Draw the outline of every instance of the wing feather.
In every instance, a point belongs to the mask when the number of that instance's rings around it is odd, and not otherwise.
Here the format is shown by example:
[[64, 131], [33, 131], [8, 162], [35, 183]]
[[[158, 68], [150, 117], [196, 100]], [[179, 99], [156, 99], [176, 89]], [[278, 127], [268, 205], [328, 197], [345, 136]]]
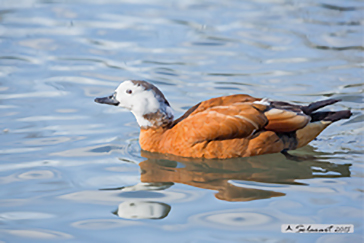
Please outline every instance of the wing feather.
[[268, 120], [268, 125], [264, 128], [267, 130], [278, 132], [290, 132], [295, 131], [304, 127], [310, 122], [311, 118], [303, 113], [280, 109], [279, 109], [274, 108], [269, 110], [264, 113]]
[[202, 102], [193, 107], [174, 124], [171, 132], [178, 134], [180, 138], [186, 139], [188, 143], [193, 144], [209, 141], [240, 138], [247, 138], [255, 132], [266, 130], [276, 132], [290, 132], [295, 131], [304, 127], [310, 122], [311, 118], [299, 110], [292, 110], [277, 108], [254, 101], [262, 100], [246, 95], [232, 95], [223, 97], [215, 98]]
[[203, 112], [213, 107], [224, 106], [230, 106], [236, 103], [238, 103], [259, 101], [262, 99], [252, 97], [248, 95], [244, 94], [239, 94], [235, 95], [232, 95], [220, 97], [213, 98], [199, 103], [189, 109], [179, 118], [174, 121], [171, 126], [172, 127], [190, 116], [192, 116], [198, 113]]
[[213, 107], [202, 112], [199, 112], [189, 116], [177, 124], [173, 129], [177, 131], [183, 130], [185, 134], [183, 137], [187, 138], [190, 143], [194, 144], [206, 141], [220, 140], [229, 139], [249, 137], [255, 131], [262, 129], [266, 125], [268, 121], [263, 112], [266, 107], [261, 105], [262, 110], [257, 109], [254, 103], [236, 103], [228, 106], [221, 106]]

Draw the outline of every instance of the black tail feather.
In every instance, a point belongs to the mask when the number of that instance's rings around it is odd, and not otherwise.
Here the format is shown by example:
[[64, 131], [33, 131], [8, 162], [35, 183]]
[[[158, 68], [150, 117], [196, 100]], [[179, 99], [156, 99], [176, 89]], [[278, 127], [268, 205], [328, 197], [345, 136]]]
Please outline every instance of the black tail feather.
[[313, 114], [311, 113], [319, 109], [328, 105], [330, 105], [338, 102], [342, 100], [336, 99], [328, 99], [326, 100], [325, 100], [314, 102], [307, 106], [304, 106], [301, 108], [304, 113], [308, 115], [309, 115]]
[[311, 122], [320, 121], [328, 121], [335, 122], [342, 119], [346, 119], [350, 118], [352, 114], [350, 110], [341, 110], [343, 111], [329, 112], [316, 112], [311, 114]]

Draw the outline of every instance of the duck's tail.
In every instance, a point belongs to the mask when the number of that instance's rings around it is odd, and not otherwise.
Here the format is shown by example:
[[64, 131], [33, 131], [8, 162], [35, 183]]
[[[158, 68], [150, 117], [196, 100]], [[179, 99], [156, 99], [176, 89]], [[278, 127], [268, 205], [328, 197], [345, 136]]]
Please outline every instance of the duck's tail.
[[338, 121], [342, 119], [346, 119], [350, 118], [352, 114], [350, 110], [345, 110], [330, 112], [332, 111], [324, 112], [313, 112], [321, 108], [335, 103], [341, 101], [337, 99], [329, 99], [312, 103], [310, 105], [302, 107], [301, 108], [304, 113], [311, 116], [311, 120], [309, 124], [308, 124], [303, 128], [296, 131], [296, 134], [298, 143], [297, 148], [303, 146], [307, 144], [320, 134], [327, 126], [334, 122]]
[[328, 100], [323, 100], [315, 102], [312, 103], [307, 106], [301, 106], [301, 110], [307, 115], [310, 115], [315, 111], [321, 108], [338, 102], [342, 100], [339, 99], [326, 99]]
[[307, 106], [301, 106], [301, 110], [307, 115], [311, 116], [311, 122], [321, 121], [325, 121], [334, 122], [342, 119], [346, 119], [350, 118], [352, 114], [350, 110], [345, 110], [333, 112], [313, 112], [315, 111], [326, 106], [336, 103], [342, 100], [338, 99], [328, 99], [326, 100], [319, 101], [311, 103]]
[[311, 115], [311, 122], [321, 121], [325, 121], [334, 122], [338, 121], [342, 119], [346, 119], [350, 118], [352, 114], [350, 110], [340, 110], [342, 111], [328, 112], [316, 112], [312, 114]]

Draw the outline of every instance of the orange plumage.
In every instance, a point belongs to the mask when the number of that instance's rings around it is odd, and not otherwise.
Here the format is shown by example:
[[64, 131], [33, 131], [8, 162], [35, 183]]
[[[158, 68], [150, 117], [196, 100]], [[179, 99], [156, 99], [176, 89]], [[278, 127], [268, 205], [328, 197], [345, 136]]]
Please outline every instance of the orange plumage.
[[[117, 105], [131, 110], [136, 117], [141, 128], [139, 140], [142, 149], [151, 152], [163, 153], [186, 157], [203, 158], [211, 159], [216, 158], [222, 159], [236, 157], [245, 157], [263, 154], [280, 152], [298, 148], [307, 144], [331, 123], [341, 119], [345, 119], [351, 116], [351, 111], [325, 112], [313, 112], [322, 107], [340, 101], [332, 99], [312, 103], [308, 106], [293, 105], [285, 102], [269, 101], [247, 95], [233, 95], [215, 98], [204, 101], [191, 108], [182, 116], [174, 121], [169, 109], [169, 104], [161, 92], [153, 85], [144, 81], [125, 81], [118, 88], [113, 96], [95, 99], [96, 102]], [[148, 108], [140, 107], [133, 103], [133, 98], [136, 102], [148, 96], [146, 104]], [[125, 96], [130, 93], [135, 96]], [[154, 98], [159, 102], [159, 107]]]

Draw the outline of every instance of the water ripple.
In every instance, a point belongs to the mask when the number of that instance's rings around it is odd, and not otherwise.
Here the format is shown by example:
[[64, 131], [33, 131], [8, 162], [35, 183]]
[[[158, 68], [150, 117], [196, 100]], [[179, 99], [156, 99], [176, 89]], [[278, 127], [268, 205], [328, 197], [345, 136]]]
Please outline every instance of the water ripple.
[[72, 235], [58, 231], [49, 230], [41, 229], [0, 229], [0, 230], [3, 234], [12, 235], [18, 237], [30, 239], [47, 240], [61, 240], [72, 239], [73, 237]]
[[52, 121], [57, 120], [55, 121], [66, 120], [73, 120], [86, 119], [86, 117], [85, 116], [73, 115], [71, 116], [35, 116], [31, 116], [22, 118], [18, 118], [17, 121], [26, 122], [43, 121]]
[[32, 179], [50, 179], [55, 177], [54, 173], [52, 171], [46, 170], [34, 170], [30, 171], [23, 173], [19, 175], [18, 176], [19, 179], [23, 179], [27, 180]]
[[134, 221], [130, 221], [118, 219], [88, 219], [90, 220], [85, 220], [74, 222], [70, 225], [73, 227], [81, 229], [96, 230], [100, 230], [111, 229], [115, 228], [122, 227], [137, 225], [141, 225], [142, 223]]
[[14, 99], [31, 98], [38, 97], [38, 98], [51, 97], [64, 96], [68, 93], [64, 91], [49, 91], [43, 92], [45, 91], [40, 91], [38, 92], [19, 93], [17, 94], [2, 94], [0, 97], [0, 99]]
[[324, 4], [319, 4], [319, 6], [332, 10], [343, 11], [353, 11], [357, 10], [364, 9], [363, 7], [344, 6], [340, 6], [331, 4], [323, 3]]
[[39, 212], [32, 212], [22, 211], [16, 212], [16, 211], [14, 212], [8, 212], [0, 213], [0, 221], [3, 220], [24, 220], [41, 219], [45, 219], [54, 218], [55, 216], [55, 215]]

